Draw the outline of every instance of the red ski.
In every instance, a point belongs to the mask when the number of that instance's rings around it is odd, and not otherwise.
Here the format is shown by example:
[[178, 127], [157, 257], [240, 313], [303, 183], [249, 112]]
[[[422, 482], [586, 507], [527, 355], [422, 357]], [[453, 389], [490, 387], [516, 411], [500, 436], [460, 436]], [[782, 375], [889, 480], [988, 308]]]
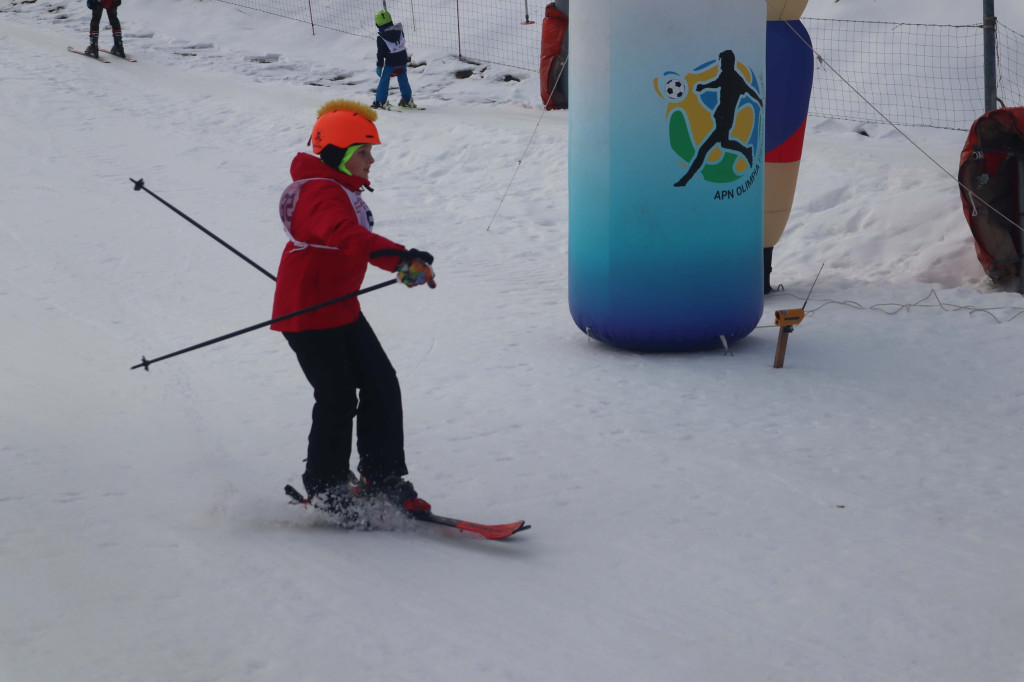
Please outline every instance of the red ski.
[[94, 56], [87, 54], [83, 51], [77, 50], [72, 47], [68, 46], [67, 49], [70, 52], [82, 55], [95, 60], [105, 63], [109, 63], [109, 61], [103, 58], [98, 56]]
[[124, 56], [118, 55], [114, 53], [109, 50], [100, 48], [100, 52], [102, 52], [114, 56], [129, 62], [136, 62], [137, 60], [129, 56]]
[[475, 533], [487, 539], [496, 540], [505, 539], [518, 532], [531, 528], [525, 521], [517, 521], [512, 523], [491, 525], [472, 522], [435, 515], [431, 511], [412, 515], [416, 520], [452, 527], [464, 531]]
[[[476, 534], [484, 538], [492, 540], [499, 540], [506, 539], [518, 532], [531, 528], [525, 521], [519, 521], [503, 524], [483, 524], [437, 515], [432, 512], [428, 512], [409, 513], [410, 517], [418, 521], [445, 526]], [[321, 509], [316, 504], [301, 494], [292, 485], [285, 485], [285, 491], [292, 503]], [[320, 510], [331, 513], [327, 510]]]

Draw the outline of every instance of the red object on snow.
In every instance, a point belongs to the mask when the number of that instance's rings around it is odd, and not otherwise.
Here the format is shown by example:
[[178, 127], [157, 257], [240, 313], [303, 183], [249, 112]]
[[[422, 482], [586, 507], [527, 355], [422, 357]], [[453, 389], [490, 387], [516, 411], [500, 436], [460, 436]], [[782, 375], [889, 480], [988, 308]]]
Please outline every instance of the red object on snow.
[[974, 237], [976, 253], [987, 275], [995, 281], [1002, 281], [1021, 274], [1022, 234], [1020, 227], [1023, 200], [1021, 174], [1024, 170], [1024, 107], [998, 109], [988, 112], [975, 121], [971, 128], [960, 158], [959, 174], [960, 190], [964, 213]]
[[[554, 7], [554, 3], [550, 3], [545, 10], [545, 17], [542, 24], [542, 32], [540, 70], [540, 80], [541, 96], [547, 110], [568, 108], [567, 92], [564, 86], [566, 75], [562, 73], [567, 57], [567, 42], [568, 16]], [[561, 74], [563, 87], [558, 87], [558, 79]]]

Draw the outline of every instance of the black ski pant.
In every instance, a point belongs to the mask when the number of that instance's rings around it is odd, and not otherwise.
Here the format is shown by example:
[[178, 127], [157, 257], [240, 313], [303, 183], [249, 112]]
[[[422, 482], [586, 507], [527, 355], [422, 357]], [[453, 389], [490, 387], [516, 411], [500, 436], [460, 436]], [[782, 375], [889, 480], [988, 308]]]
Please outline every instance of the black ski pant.
[[[90, 36], [94, 35], [98, 35], [100, 22], [104, 9], [98, 1], [93, 8], [93, 12], [90, 24]], [[113, 5], [105, 10], [113, 33], [119, 36], [121, 32], [121, 27], [117, 13], [117, 6]]]
[[372, 480], [381, 480], [393, 475], [403, 476], [408, 473], [405, 462], [402, 404], [400, 388], [396, 373], [367, 320], [361, 314], [355, 322], [337, 328], [283, 333], [314, 391], [314, 401], [304, 480], [308, 493], [310, 486], [325, 487], [344, 482], [349, 473], [352, 438], [352, 421], [356, 421], [356, 444], [359, 455], [359, 473]]

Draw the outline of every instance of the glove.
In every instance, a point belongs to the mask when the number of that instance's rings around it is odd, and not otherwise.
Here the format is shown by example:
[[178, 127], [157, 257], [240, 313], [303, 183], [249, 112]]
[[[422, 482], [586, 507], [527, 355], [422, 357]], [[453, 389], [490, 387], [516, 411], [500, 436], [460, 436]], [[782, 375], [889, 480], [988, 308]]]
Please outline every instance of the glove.
[[96, 1], [97, 0], [87, 0], [86, 4], [88, 9], [92, 9], [95, 7]]
[[414, 249], [407, 249], [402, 256], [402, 262], [418, 259], [432, 265], [434, 258], [430, 253]]
[[404, 67], [395, 67], [391, 73], [391, 77], [396, 77], [400, 75], [404, 72]]
[[376, 69], [377, 76], [380, 77], [382, 76], [383, 67], [379, 66], [377, 66]]
[[434, 259], [432, 255], [426, 252], [413, 249], [406, 251], [399, 263], [396, 272], [398, 281], [409, 287], [417, 286], [426, 283], [431, 288], [435, 288], [434, 273], [431, 265]]
[[396, 271], [398, 280], [409, 288], [427, 283], [430, 288], [435, 288], [434, 274], [431, 265], [425, 262], [417, 259], [409, 262], [403, 262]]

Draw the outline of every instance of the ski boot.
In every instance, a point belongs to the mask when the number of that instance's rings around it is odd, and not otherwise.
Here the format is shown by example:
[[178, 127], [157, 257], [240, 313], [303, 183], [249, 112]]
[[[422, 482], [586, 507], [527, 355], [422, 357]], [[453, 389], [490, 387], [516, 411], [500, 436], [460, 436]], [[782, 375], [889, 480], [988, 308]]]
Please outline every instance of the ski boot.
[[115, 32], [113, 36], [114, 43], [109, 53], [122, 58], [126, 57], [122, 41], [122, 37], [120, 32]]
[[400, 99], [398, 106], [404, 108], [417, 109], [418, 107], [414, 102], [412, 97], [406, 99]]
[[87, 56], [95, 58], [99, 58], [98, 38], [98, 34], [94, 33], [90, 33], [90, 42], [89, 46], [85, 48], [84, 53]]
[[313, 475], [308, 472], [304, 473], [302, 477], [304, 486], [307, 492], [307, 499], [316, 502], [318, 506], [331, 513], [341, 514], [351, 506], [353, 496], [350, 489], [357, 480], [353, 473], [349, 471], [347, 476], [326, 476]]
[[370, 480], [365, 477], [361, 478], [360, 483], [351, 488], [351, 493], [357, 497], [370, 498], [375, 497], [382, 498], [389, 503], [411, 515], [430, 511], [431, 505], [423, 499], [419, 498], [412, 483], [399, 476], [391, 476], [379, 481]]
[[374, 101], [371, 106], [372, 109], [376, 109], [389, 110], [393, 107], [386, 101], [382, 102]]

